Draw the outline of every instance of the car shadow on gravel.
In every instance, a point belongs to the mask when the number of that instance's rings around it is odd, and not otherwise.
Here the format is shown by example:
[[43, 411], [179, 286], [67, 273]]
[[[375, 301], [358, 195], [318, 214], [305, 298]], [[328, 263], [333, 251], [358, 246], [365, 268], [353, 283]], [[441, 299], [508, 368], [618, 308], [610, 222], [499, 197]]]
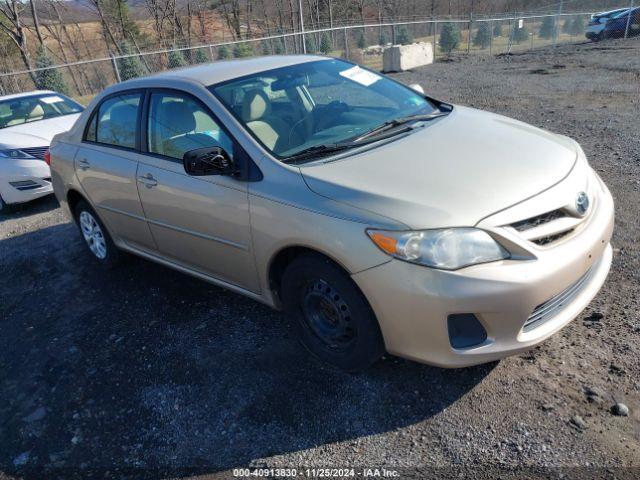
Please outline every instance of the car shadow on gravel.
[[243, 465], [261, 465], [266, 457], [388, 432], [423, 421], [451, 406], [489, 374], [494, 365], [457, 370], [443, 370], [389, 357], [361, 375], [345, 374], [314, 361], [298, 346], [283, 315], [243, 297], [147, 261], [135, 259], [112, 271], [105, 271], [91, 261], [72, 224], [63, 224], [0, 241], [0, 329], [0, 471], [36, 477], [46, 470], [49, 478], [83, 472], [118, 472], [117, 477], [151, 478], [213, 472]]
[[45, 213], [54, 210], [60, 206], [54, 195], [48, 195], [26, 203], [11, 205], [5, 208], [7, 209], [0, 212], [0, 222], [9, 219], [17, 219], [27, 217], [39, 213]]

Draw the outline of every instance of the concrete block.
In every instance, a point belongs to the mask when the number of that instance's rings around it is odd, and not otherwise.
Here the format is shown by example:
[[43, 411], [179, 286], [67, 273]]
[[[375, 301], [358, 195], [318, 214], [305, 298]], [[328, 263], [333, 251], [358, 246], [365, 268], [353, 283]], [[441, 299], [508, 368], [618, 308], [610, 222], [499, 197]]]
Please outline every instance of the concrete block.
[[433, 63], [434, 56], [433, 45], [429, 42], [421, 42], [407, 45], [396, 45], [385, 48], [383, 55], [383, 72], [399, 72], [426, 65]]

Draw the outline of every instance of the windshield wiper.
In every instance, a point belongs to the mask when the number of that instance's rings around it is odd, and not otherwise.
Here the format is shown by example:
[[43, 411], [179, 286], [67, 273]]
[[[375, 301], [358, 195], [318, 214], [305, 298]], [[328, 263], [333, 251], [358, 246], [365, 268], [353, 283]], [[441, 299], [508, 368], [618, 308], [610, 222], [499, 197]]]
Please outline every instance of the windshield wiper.
[[359, 142], [368, 138], [375, 136], [402, 125], [417, 121], [429, 121], [429, 120], [445, 116], [449, 114], [449, 112], [438, 112], [436, 113], [412, 115], [398, 118], [385, 122], [379, 126], [356, 138], [354, 141]]
[[343, 143], [323, 144], [313, 146], [302, 150], [284, 159], [284, 163], [292, 163], [328, 154], [336, 153], [342, 151], [352, 148], [361, 146], [361, 144], [350, 142]]

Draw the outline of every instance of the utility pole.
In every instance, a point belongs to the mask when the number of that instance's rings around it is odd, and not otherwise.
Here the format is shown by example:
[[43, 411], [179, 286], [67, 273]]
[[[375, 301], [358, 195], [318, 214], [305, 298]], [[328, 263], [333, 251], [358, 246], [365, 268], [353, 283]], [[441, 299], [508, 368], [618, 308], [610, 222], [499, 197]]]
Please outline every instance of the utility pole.
[[304, 30], [304, 24], [302, 6], [302, 0], [298, 0], [299, 6], [299, 12], [300, 26], [302, 42], [302, 49], [304, 54], [306, 54], [306, 44]]

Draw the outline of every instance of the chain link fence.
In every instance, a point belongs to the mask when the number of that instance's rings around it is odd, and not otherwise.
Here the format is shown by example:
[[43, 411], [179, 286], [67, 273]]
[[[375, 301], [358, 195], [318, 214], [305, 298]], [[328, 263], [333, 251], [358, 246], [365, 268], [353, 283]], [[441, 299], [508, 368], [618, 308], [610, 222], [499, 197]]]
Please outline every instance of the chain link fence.
[[266, 55], [316, 53], [350, 60], [376, 70], [382, 70], [383, 49], [388, 45], [427, 42], [433, 43], [435, 59], [442, 59], [456, 54], [477, 55], [492, 55], [514, 53], [542, 47], [553, 47], [559, 44], [592, 40], [596, 41], [640, 35], [640, 8], [632, 0], [629, 6], [607, 16], [597, 16], [594, 12], [572, 13], [555, 13], [502, 16], [487, 18], [446, 18], [399, 21], [360, 25], [349, 24], [336, 27], [266, 36], [251, 39], [98, 58], [26, 71], [0, 73], [0, 95], [34, 90], [38, 73], [56, 69], [61, 75], [70, 95], [85, 102], [110, 84], [145, 75], [181, 67], [227, 59]]

